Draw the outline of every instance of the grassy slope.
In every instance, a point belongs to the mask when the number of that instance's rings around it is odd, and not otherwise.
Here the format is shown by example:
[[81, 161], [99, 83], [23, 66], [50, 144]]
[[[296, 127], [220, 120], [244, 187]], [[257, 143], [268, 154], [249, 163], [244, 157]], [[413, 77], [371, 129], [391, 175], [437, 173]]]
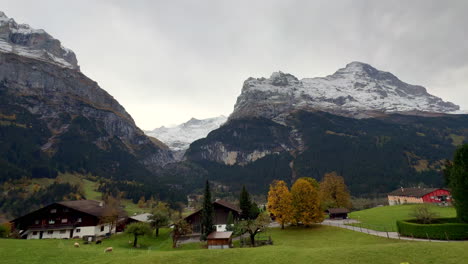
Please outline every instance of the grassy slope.
[[[358, 220], [362, 223], [362, 227], [364, 227], [380, 231], [396, 231], [396, 221], [399, 220], [409, 219], [412, 218], [410, 214], [417, 205], [412, 204], [410, 205], [402, 205], [388, 206], [378, 207], [350, 213], [348, 217]], [[454, 207], [438, 207], [440, 206], [432, 206], [434, 211], [438, 213], [440, 217], [456, 217], [456, 213]]]
[[[127, 235], [121, 235], [104, 241], [102, 245], [83, 245], [79, 248], [73, 248], [74, 241], [66, 240], [0, 240], [0, 253], [3, 263], [91, 263], [95, 264], [108, 263], [169, 263], [173, 264], [182, 263], [266, 263], [270, 264], [279, 263], [327, 263], [331, 264], [354, 263], [378, 263], [385, 264], [407, 262], [415, 264], [445, 263], [443, 264], [460, 263], [464, 259], [468, 258], [467, 246], [468, 242], [454, 243], [407, 242], [376, 237], [351, 231], [325, 226], [317, 226], [307, 229], [290, 228], [285, 230], [275, 229], [270, 230], [268, 234], [272, 236], [276, 245], [257, 248], [237, 248], [229, 250], [210, 250], [202, 249], [199, 243], [184, 245], [181, 249], [172, 250], [168, 230], [164, 229], [159, 239], [149, 238], [141, 239], [142, 249], [131, 249], [128, 242], [132, 238]], [[111, 245], [115, 250], [111, 253], [104, 253], [103, 249]]]

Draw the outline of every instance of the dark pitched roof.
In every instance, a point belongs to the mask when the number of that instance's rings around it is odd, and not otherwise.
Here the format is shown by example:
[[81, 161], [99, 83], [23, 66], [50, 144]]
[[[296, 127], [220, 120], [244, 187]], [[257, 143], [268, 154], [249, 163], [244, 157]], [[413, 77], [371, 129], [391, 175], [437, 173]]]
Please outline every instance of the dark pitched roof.
[[99, 217], [102, 216], [105, 211], [104, 209], [106, 208], [105, 204], [102, 202], [91, 200], [78, 200], [74, 201], [64, 201], [58, 202], [56, 203], [73, 209], [79, 211], [95, 216]]
[[[240, 214], [241, 212], [241, 210], [239, 209], [234, 205], [226, 201], [222, 200], [217, 200], [211, 204], [213, 204], [213, 205], [217, 204], [227, 208], [231, 210], [235, 211]], [[201, 209], [200, 209], [185, 217], [184, 219], [186, 219], [192, 216], [201, 212], [203, 210]]]
[[393, 191], [389, 193], [388, 194], [388, 195], [393, 196], [399, 196], [418, 197], [422, 197], [427, 194], [440, 189], [444, 189], [442, 188], [400, 188], [398, 189]]
[[214, 204], [218, 204], [222, 206], [226, 207], [230, 209], [239, 212], [237, 213], [241, 213], [241, 210], [234, 205], [229, 202], [222, 200], [218, 200], [213, 203]]
[[207, 239], [229, 239], [232, 235], [233, 232], [229, 231], [230, 232], [214, 232], [210, 233], [207, 237]]
[[328, 208], [330, 209], [326, 210], [329, 214], [338, 214], [349, 213], [349, 210], [345, 208]]
[[[54, 204], [58, 204], [72, 209], [78, 211], [94, 216], [99, 217], [103, 216], [106, 207], [104, 203], [98, 201], [90, 200], [76, 200], [74, 201], [63, 201], [50, 204], [37, 210], [31, 212], [15, 219], [11, 221], [14, 222], [24, 217], [34, 213], [47, 207], [53, 206]], [[122, 217], [126, 215], [124, 211], [123, 210], [119, 208], [119, 216]]]

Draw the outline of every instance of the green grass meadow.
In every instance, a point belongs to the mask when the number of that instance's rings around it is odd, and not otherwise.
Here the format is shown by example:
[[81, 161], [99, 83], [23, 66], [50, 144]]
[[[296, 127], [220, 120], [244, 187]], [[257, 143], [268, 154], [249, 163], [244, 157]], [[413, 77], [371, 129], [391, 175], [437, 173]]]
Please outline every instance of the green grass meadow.
[[[413, 218], [410, 215], [411, 213], [417, 205], [415, 204], [407, 204], [405, 205], [401, 205], [387, 206], [377, 207], [360, 211], [356, 211], [349, 214], [349, 218], [358, 220], [362, 223], [362, 227], [371, 229], [379, 231], [396, 231], [396, 220], [405, 220]], [[443, 207], [435, 205], [431, 205], [431, 209], [438, 214], [438, 217], [447, 218], [456, 217], [456, 210], [452, 207]], [[354, 226], [359, 226], [359, 224], [354, 224]]]
[[[255, 248], [236, 248], [224, 250], [210, 250], [202, 248], [202, 243], [187, 244], [177, 249], [171, 249], [171, 241], [168, 229], [163, 229], [159, 238], [145, 237], [140, 239], [141, 248], [134, 250], [128, 242], [133, 238], [125, 234], [114, 236], [113, 238], [104, 240], [102, 245], [85, 245], [81, 243], [81, 248], [73, 248], [74, 240], [22, 240], [0, 239], [0, 249], [1, 263], [26, 263], [87, 263], [91, 264], [112, 263], [130, 263], [134, 264], [145, 263], [181, 263], [185, 264], [196, 263], [257, 263], [261, 264], [288, 263], [326, 263], [330, 264], [357, 263], [369, 263], [396, 264], [407, 262], [411, 264], [449, 263], [468, 263], [468, 242], [451, 243], [419, 242], [394, 240], [372, 236], [365, 234], [327, 226], [316, 225], [310, 228], [301, 228], [271, 229], [265, 234], [272, 237], [274, 245]], [[111, 246], [115, 249], [112, 253], [105, 253], [104, 249]]]

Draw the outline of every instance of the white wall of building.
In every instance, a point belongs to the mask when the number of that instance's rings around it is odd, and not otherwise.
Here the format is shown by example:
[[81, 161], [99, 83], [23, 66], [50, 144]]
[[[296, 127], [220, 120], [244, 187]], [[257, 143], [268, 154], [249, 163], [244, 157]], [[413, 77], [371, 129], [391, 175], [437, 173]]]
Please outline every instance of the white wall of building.
[[[70, 234], [71, 230], [69, 229], [60, 229], [56, 230], [46, 230], [41, 232], [43, 232], [42, 239], [59, 239], [70, 238]], [[32, 231], [28, 233], [27, 238], [28, 239], [39, 239], [40, 237], [40, 232], [42, 231]]]
[[[81, 238], [84, 236], [104, 236], [108, 233], [110, 233], [111, 225], [109, 224], [102, 224], [104, 225], [90, 226], [83, 226], [77, 227], [73, 229], [73, 237], [76, 238], [76, 237]], [[58, 229], [56, 230], [47, 230], [43, 231], [42, 239], [59, 239], [70, 238], [71, 229], [66, 230], [62, 229]], [[40, 239], [40, 231], [29, 231], [28, 236], [27, 234], [27, 239]], [[112, 233], [115, 233], [115, 228], [116, 227], [112, 228]], [[102, 232], [101, 227], [104, 227]], [[61, 232], [61, 230], [66, 232]]]

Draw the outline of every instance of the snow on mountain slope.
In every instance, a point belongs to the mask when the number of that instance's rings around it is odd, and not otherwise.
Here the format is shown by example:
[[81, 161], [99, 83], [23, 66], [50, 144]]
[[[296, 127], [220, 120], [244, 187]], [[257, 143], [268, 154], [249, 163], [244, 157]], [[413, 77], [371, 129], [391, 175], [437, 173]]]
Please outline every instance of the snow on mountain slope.
[[205, 119], [201, 119], [201, 120], [193, 118], [186, 122], [182, 124], [172, 127], [167, 128], [163, 126], [155, 129], [151, 131], [144, 131], [148, 135], [157, 138], [169, 146], [169, 148], [175, 151], [184, 151], [188, 148], [191, 143], [198, 139], [203, 138], [207, 136], [209, 132], [218, 128], [228, 119], [222, 115], [217, 117]]
[[241, 94], [238, 98], [233, 113], [229, 118], [239, 118], [245, 116], [260, 116], [274, 119], [281, 122], [282, 118], [290, 112], [299, 109], [316, 109], [360, 118], [367, 117], [370, 111], [387, 112], [402, 112], [419, 111], [424, 112], [447, 113], [459, 110], [459, 106], [449, 102], [445, 102], [441, 99], [428, 93], [424, 87], [405, 83], [389, 72], [380, 71], [367, 64], [359, 62], [353, 62], [328, 77], [306, 78], [299, 80], [293, 75], [280, 72], [273, 73], [270, 78], [250, 78], [245, 81]]
[[62, 46], [59, 40], [55, 39], [42, 29], [35, 29], [26, 24], [17, 24], [13, 18], [8, 18], [4, 13], [0, 11], [0, 52], [7, 53], [13, 53], [21, 56], [51, 63], [67, 68], [79, 70], [79, 68], [75, 54], [70, 50]]

